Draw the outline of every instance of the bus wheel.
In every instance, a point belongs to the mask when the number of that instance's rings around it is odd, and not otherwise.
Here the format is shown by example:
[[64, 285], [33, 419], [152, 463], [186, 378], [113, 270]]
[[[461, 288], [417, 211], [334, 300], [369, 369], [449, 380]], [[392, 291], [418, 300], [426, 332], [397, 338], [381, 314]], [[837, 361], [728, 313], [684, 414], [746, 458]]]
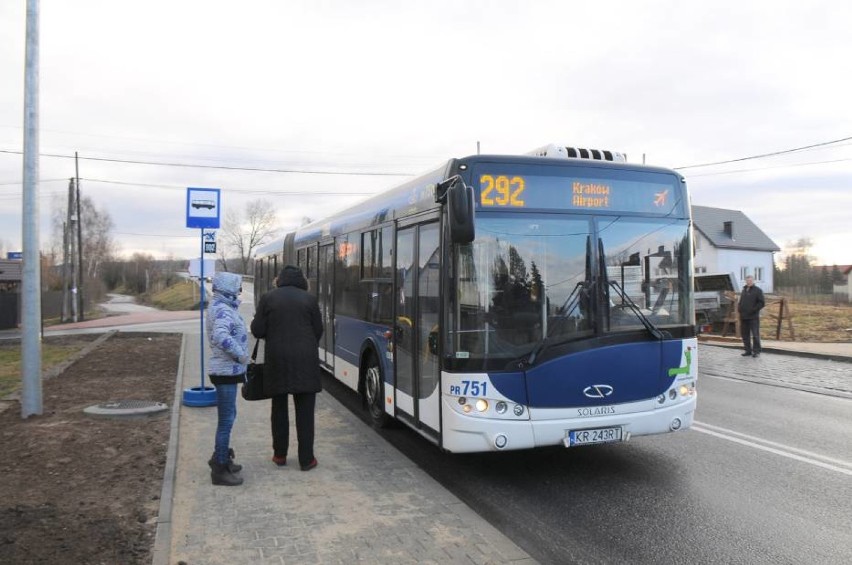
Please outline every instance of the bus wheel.
[[367, 410], [369, 411], [370, 418], [374, 426], [378, 428], [386, 427], [389, 423], [390, 419], [388, 415], [384, 410], [384, 392], [383, 381], [378, 361], [375, 354], [371, 353], [368, 358], [365, 374], [364, 391]]

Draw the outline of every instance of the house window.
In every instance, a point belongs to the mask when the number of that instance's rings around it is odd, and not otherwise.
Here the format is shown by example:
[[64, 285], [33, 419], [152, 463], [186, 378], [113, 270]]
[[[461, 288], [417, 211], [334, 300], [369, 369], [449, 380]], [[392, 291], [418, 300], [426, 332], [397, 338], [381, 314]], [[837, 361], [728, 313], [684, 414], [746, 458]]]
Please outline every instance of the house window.
[[749, 268], [747, 267], [741, 267], [740, 274], [740, 280], [745, 282], [745, 278], [749, 275]]
[[754, 277], [756, 281], [763, 281], [763, 268], [761, 267], [755, 267], [754, 272]]
[[707, 272], [707, 267], [700, 266], [702, 267], [695, 267], [695, 274], [703, 274]]

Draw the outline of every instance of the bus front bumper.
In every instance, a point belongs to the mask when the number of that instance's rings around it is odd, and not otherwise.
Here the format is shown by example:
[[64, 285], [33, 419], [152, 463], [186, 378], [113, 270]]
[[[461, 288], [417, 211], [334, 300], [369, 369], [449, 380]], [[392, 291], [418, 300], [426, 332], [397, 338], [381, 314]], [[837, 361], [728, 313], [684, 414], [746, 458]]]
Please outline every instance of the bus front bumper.
[[[668, 406], [633, 413], [581, 418], [570, 418], [566, 415], [575, 413], [577, 409], [565, 409], [565, 417], [559, 418], [537, 419], [536, 410], [532, 408], [529, 420], [512, 420], [484, 418], [460, 414], [448, 406], [444, 406], [442, 412], [442, 448], [455, 453], [514, 450], [548, 446], [564, 446], [570, 431], [610, 428], [616, 427], [621, 428], [620, 441], [625, 441], [633, 437], [666, 433], [687, 429], [692, 425], [697, 398], [696, 394], [684, 401]], [[548, 410], [549, 415], [553, 416], [554, 410]]]

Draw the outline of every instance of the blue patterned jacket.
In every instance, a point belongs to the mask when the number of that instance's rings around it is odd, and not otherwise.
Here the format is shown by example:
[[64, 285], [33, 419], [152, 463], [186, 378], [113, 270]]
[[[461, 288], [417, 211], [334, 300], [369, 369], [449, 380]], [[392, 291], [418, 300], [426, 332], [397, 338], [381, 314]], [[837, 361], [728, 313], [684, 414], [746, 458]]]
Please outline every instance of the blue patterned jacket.
[[[241, 276], [232, 273], [220, 272], [213, 276], [213, 295], [208, 307], [205, 321], [207, 338], [212, 349], [207, 373], [212, 376], [242, 376], [245, 372], [249, 357], [247, 327], [238, 310], [240, 302], [238, 298], [241, 287]], [[241, 378], [232, 382], [242, 382]]]

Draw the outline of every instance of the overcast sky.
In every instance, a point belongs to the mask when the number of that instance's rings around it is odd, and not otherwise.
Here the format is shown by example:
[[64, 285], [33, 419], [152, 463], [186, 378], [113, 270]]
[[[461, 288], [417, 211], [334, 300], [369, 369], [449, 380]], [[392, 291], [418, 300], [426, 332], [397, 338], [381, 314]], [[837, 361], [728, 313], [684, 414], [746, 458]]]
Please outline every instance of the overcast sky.
[[[626, 1], [349, 1], [41, 0], [40, 89], [40, 218], [42, 247], [50, 244], [50, 217], [65, 196], [78, 151], [82, 192], [113, 218], [115, 239], [124, 254], [145, 250], [161, 258], [198, 256], [199, 231], [186, 228], [186, 187], [222, 188], [222, 210], [243, 210], [247, 202], [262, 197], [276, 209], [282, 230], [295, 227], [304, 216], [315, 219], [455, 157], [484, 153], [523, 153], [550, 142], [626, 152], [630, 161], [676, 168], [759, 155], [852, 137], [851, 3], [847, 1]], [[811, 237], [818, 263], [852, 264], [852, 139], [814, 149], [721, 165], [683, 169], [695, 204], [741, 210], [781, 247], [801, 237]], [[0, 0], [0, 252], [21, 250], [25, 0]], [[270, 172], [122, 163], [95, 159], [296, 171]]]

